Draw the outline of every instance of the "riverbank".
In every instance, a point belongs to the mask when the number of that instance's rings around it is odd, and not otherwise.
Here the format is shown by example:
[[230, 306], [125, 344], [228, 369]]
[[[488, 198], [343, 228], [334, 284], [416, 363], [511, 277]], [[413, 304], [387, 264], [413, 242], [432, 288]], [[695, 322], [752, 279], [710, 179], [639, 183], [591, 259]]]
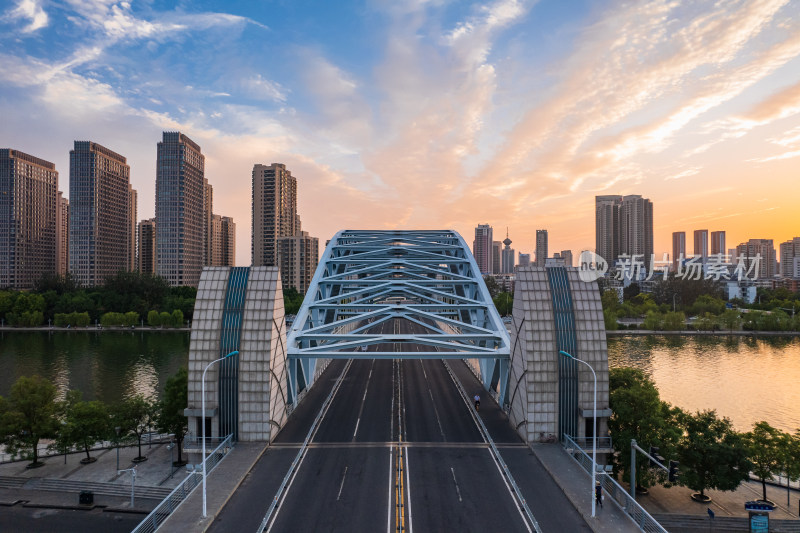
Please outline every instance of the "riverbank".
[[106, 331], [111, 332], [191, 332], [191, 327], [168, 328], [145, 326], [128, 327], [118, 326], [111, 326], [107, 327], [101, 326], [73, 327], [63, 327], [49, 326], [29, 327], [1, 326], [0, 332], [46, 332], [50, 331], [55, 332], [102, 332]]
[[723, 337], [727, 336], [742, 337], [800, 337], [800, 331], [755, 331], [733, 330], [702, 331], [692, 330], [648, 330], [636, 329], [634, 330], [606, 330], [606, 336], [646, 336], [650, 335], [663, 336], [719, 336]]

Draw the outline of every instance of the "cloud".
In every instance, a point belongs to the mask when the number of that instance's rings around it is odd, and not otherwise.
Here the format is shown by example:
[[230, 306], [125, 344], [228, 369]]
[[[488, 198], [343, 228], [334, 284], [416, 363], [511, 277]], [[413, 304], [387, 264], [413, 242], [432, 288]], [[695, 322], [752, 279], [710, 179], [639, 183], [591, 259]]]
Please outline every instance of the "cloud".
[[286, 102], [287, 96], [287, 90], [278, 83], [263, 78], [259, 73], [255, 75], [242, 80], [241, 84], [246, 95], [255, 99], [282, 102]]
[[40, 4], [35, 0], [20, 0], [16, 7], [8, 13], [8, 17], [12, 19], [21, 19], [28, 20], [29, 24], [22, 29], [22, 33], [31, 33], [48, 26], [49, 21], [49, 17]]

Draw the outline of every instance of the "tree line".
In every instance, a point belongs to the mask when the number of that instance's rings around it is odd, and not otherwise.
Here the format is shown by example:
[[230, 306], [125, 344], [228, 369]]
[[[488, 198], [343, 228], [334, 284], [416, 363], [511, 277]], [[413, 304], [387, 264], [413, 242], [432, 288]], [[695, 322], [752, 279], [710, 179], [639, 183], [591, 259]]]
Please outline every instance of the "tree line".
[[[696, 491], [695, 498], [704, 501], [706, 489], [733, 491], [753, 474], [761, 480], [764, 500], [766, 500], [766, 481], [779, 474], [794, 481], [800, 479], [800, 429], [793, 434], [776, 429], [765, 421], [757, 422], [749, 432], [737, 432], [728, 418], [720, 418], [714, 410], [700, 411], [692, 414], [661, 400], [654, 382], [639, 369], [623, 367], [609, 369], [609, 397], [612, 413], [608, 425], [615, 451], [613, 462], [615, 473], [621, 474], [623, 480], [629, 482], [632, 468], [630, 448], [631, 438], [644, 449], [654, 445], [663, 457], [680, 462], [680, 473], [676, 483]], [[640, 456], [636, 463], [636, 476], [637, 488], [645, 488], [660, 483], [669, 486], [666, 473], [659, 469], [650, 468], [648, 459]]]
[[156, 403], [139, 394], [111, 406], [99, 401], [83, 401], [81, 391], [69, 390], [64, 400], [57, 400], [57, 389], [52, 382], [39, 376], [21, 377], [12, 385], [8, 397], [0, 397], [0, 442], [9, 454], [30, 460], [29, 468], [44, 465], [39, 456], [39, 443], [43, 440], [50, 440], [49, 448], [55, 451], [82, 450], [87, 456], [80, 461], [85, 464], [96, 461], [90, 451], [98, 442], [109, 441], [118, 445], [136, 441], [139, 453], [133, 462], [142, 462], [148, 458], [142, 454], [142, 438], [149, 431], [156, 430], [174, 435], [178, 449], [177, 466], [184, 464], [181, 456], [182, 444], [188, 428], [188, 419], [183, 415], [188, 403], [188, 372], [184, 367], [166, 381], [163, 398]]
[[[69, 274], [63, 276], [45, 275], [35, 285], [34, 289], [30, 291], [0, 290], [0, 317], [9, 325], [29, 327], [42, 326], [50, 321], [57, 326], [84, 326], [97, 322], [106, 325], [137, 325], [146, 319], [150, 325], [176, 327], [192, 317], [197, 289], [186, 286], [170, 287], [167, 281], [161, 277], [137, 272], [120, 272], [106, 279], [103, 285], [91, 288], [80, 287]], [[176, 321], [180, 312], [180, 321]]]

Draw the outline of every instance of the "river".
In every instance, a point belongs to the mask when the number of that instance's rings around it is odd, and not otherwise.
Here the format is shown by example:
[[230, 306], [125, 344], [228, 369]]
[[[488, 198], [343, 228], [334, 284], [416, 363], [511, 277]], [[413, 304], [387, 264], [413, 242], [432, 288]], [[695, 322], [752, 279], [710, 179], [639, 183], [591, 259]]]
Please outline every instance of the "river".
[[[740, 431], [748, 430], [755, 421], [764, 420], [781, 429], [794, 432], [800, 427], [800, 338], [773, 337], [756, 339], [745, 337], [622, 336], [608, 338], [609, 363], [612, 367], [633, 366], [641, 369], [653, 378], [663, 400], [688, 410], [716, 409], [720, 415], [729, 417]], [[99, 399], [110, 404], [139, 393], [156, 400], [163, 391], [166, 380], [188, 362], [189, 334], [185, 332], [19, 332], [6, 330], [0, 334], [0, 395], [7, 395], [13, 382], [20, 376], [38, 374], [54, 381], [62, 398], [68, 389], [80, 389], [86, 400]]]

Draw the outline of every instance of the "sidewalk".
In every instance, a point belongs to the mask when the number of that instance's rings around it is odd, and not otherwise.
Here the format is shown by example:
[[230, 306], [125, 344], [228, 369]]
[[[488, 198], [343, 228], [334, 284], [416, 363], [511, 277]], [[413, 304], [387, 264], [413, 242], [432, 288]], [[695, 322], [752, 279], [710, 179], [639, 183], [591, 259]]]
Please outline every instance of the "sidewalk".
[[[267, 448], [267, 442], [239, 442], [232, 450], [214, 469], [207, 477], [207, 518], [202, 519], [202, 485], [198, 486], [191, 494], [159, 528], [164, 531], [182, 531], [205, 532], [217, 515]], [[264, 497], [270, 498], [271, 494]]]
[[582, 515], [588, 525], [597, 533], [623, 533], [640, 531], [631, 519], [608, 498], [604, 498], [604, 506], [596, 509], [596, 516], [591, 518], [591, 507], [593, 495], [589, 473], [583, 470], [562, 448], [559, 444], [545, 444], [535, 443], [529, 447], [574, 506]]

